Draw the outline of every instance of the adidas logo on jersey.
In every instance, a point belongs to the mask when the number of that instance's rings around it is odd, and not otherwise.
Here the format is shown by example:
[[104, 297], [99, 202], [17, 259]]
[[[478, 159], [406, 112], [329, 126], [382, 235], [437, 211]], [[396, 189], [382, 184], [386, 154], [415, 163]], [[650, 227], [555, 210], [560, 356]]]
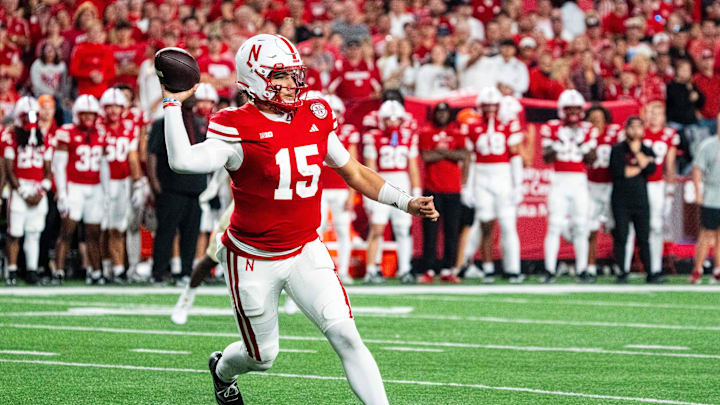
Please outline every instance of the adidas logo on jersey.
[[312, 124], [311, 129], [310, 128], [309, 132], [318, 132], [319, 130], [315, 124]]
[[259, 133], [260, 140], [261, 139], [265, 139], [273, 137], [273, 132], [271, 131], [266, 131], [268, 132], [263, 132]]

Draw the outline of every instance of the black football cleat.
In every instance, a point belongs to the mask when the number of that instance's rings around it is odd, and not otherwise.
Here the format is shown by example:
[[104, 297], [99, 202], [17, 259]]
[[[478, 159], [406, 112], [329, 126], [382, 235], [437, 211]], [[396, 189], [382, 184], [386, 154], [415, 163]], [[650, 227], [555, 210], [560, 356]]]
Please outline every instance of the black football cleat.
[[8, 274], [8, 276], [6, 280], [6, 285], [9, 286], [16, 286], [17, 284], [17, 272], [15, 271], [9, 271]]
[[660, 273], [656, 274], [648, 275], [645, 281], [649, 284], [663, 284], [667, 282], [667, 278]]
[[38, 276], [37, 271], [27, 271], [26, 276], [26, 283], [29, 285], [34, 285], [38, 284], [39, 280]]
[[544, 275], [540, 277], [540, 283], [545, 284], [550, 284], [555, 283], [557, 276], [557, 274], [546, 271]]
[[618, 274], [616, 278], [616, 284], [628, 284], [628, 272], [623, 272], [619, 274]]
[[237, 380], [235, 380], [231, 383], [226, 383], [219, 378], [216, 373], [216, 368], [219, 361], [222, 356], [222, 352], [217, 351], [217, 352], [212, 353], [209, 359], [209, 369], [213, 379], [215, 398], [218, 405], [244, 405], [242, 397], [237, 386]]

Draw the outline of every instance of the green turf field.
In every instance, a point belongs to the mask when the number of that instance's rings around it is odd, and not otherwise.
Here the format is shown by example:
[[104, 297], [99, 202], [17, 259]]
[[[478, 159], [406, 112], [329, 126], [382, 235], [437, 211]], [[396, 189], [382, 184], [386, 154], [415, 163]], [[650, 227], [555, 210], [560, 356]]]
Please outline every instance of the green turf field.
[[[685, 286], [686, 277], [677, 278], [672, 285], [648, 287], [636, 280], [628, 286], [562, 284], [547, 287], [532, 283], [518, 287], [503, 284], [486, 287], [474, 284], [428, 288], [391, 286], [348, 288], [360, 333], [379, 364], [391, 404], [617, 404], [640, 403], [687, 404], [720, 403], [720, 286]], [[168, 316], [180, 290], [169, 288], [87, 287], [77, 286], [56, 288], [0, 287], [0, 404], [174, 404], [214, 404], [207, 364], [208, 354], [240, 338], [229, 310], [229, 300], [222, 287], [203, 287], [186, 326], [174, 326]], [[281, 352], [269, 373], [242, 375], [238, 384], [248, 404], [359, 404], [351, 392], [338, 359], [324, 338], [301, 313], [290, 315], [280, 314]], [[623, 288], [625, 292], [607, 292], [603, 290]], [[576, 292], [591, 287], [595, 292]]]

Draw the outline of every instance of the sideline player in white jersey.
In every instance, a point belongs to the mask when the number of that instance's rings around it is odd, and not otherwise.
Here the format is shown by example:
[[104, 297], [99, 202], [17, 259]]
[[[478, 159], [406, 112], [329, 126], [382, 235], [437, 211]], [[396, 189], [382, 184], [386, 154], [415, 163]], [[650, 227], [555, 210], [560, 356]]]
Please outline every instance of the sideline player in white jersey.
[[25, 254], [27, 284], [36, 284], [38, 280], [37, 272], [40, 246], [40, 236], [45, 226], [45, 220], [48, 209], [46, 193], [51, 187], [50, 172], [50, 162], [52, 155], [52, 150], [47, 139], [43, 139], [42, 133], [38, 127], [39, 104], [34, 98], [26, 96], [19, 99], [14, 108], [14, 125], [6, 128], [2, 135], [2, 155], [4, 159], [5, 171], [11, 191], [8, 209], [8, 240], [7, 244], [8, 266], [8, 284], [16, 285], [17, 260], [19, 252], [19, 238], [24, 237], [23, 249]]
[[[664, 244], [664, 223], [671, 213], [676, 179], [676, 158], [677, 148], [680, 143], [680, 138], [676, 130], [666, 126], [665, 102], [655, 100], [648, 103], [644, 107], [644, 114], [646, 125], [643, 143], [652, 149], [656, 156], [655, 161], [657, 168], [653, 174], [648, 177], [647, 181], [650, 215], [650, 232], [649, 236], [650, 254], [650, 269], [645, 269], [649, 279], [660, 284], [666, 280], [661, 277]], [[635, 235], [634, 230], [631, 226], [626, 249], [626, 256], [624, 268], [627, 273], [630, 269], [632, 256], [635, 244]]]
[[[501, 244], [504, 269], [510, 276], [510, 283], [519, 283], [523, 281], [520, 265], [520, 244], [516, 226], [517, 216], [516, 208], [523, 198], [522, 182], [523, 178], [523, 168], [522, 157], [518, 154], [522, 136], [520, 124], [515, 119], [503, 124], [499, 118], [498, 113], [502, 96], [495, 87], [483, 87], [477, 99], [477, 104], [482, 114], [479, 121], [466, 127], [466, 145], [468, 150], [474, 153], [474, 162], [470, 169], [474, 171], [472, 188], [474, 193], [476, 220], [480, 222], [482, 238], [481, 244], [484, 258], [483, 269], [485, 282], [494, 282], [493, 241], [492, 237], [496, 218], [500, 225], [501, 231]], [[471, 250], [476, 251], [477, 246], [473, 246]]]
[[284, 288], [304, 313], [325, 335], [340, 358], [352, 390], [365, 404], [388, 404], [387, 398], [377, 365], [362, 341], [353, 320], [348, 298], [340, 282], [329, 254], [317, 235], [320, 218], [320, 167], [323, 160], [336, 169], [349, 185], [368, 197], [421, 217], [438, 218], [431, 197], [411, 197], [353, 159], [335, 135], [336, 123], [328, 104], [322, 99], [302, 100], [305, 68], [296, 47], [280, 35], [261, 34], [248, 39], [235, 54], [239, 88], [250, 96], [252, 102], [240, 108], [221, 110], [211, 118], [206, 141], [191, 146], [183, 122], [180, 105], [195, 89], [173, 94], [164, 89], [165, 134], [170, 168], [181, 173], [208, 173], [224, 167], [230, 174], [235, 205], [230, 226], [224, 234], [217, 255], [226, 270], [226, 278], [236, 318], [243, 340], [231, 344], [224, 351], [211, 354], [209, 365], [214, 384], [215, 397], [218, 404], [243, 404], [236, 375], [270, 369], [279, 351], [278, 298]]
[[548, 228], [545, 241], [545, 269], [547, 273], [542, 281], [548, 283], [554, 282], [556, 277], [556, 268], [561, 234], [569, 215], [571, 236], [575, 251], [577, 272], [580, 274], [586, 271], [588, 254], [588, 240], [589, 236], [588, 217], [590, 201], [585, 163], [592, 158], [596, 143], [590, 123], [583, 121], [585, 100], [577, 90], [564, 90], [558, 100], [558, 115], [561, 120], [552, 120], [541, 126], [540, 133], [542, 137], [543, 159], [547, 162], [553, 164], [554, 169], [548, 201]]
[[[328, 212], [332, 212], [332, 222], [337, 235], [337, 245], [338, 273], [343, 284], [353, 284], [353, 280], [349, 275], [349, 266], [352, 247], [351, 242], [351, 231], [352, 213], [354, 208], [355, 190], [349, 188], [343, 179], [327, 164], [323, 163], [321, 179], [323, 186], [321, 205], [321, 225], [319, 232], [321, 236], [328, 225]], [[336, 133], [340, 141], [353, 158], [357, 159], [358, 155], [357, 149], [360, 141], [360, 134], [355, 126], [344, 121], [345, 106], [339, 97], [332, 95], [323, 95], [319, 92], [309, 91], [307, 97], [308, 99], [315, 98], [322, 98], [326, 100], [333, 111], [338, 122]]]
[[591, 123], [597, 140], [597, 145], [595, 149], [595, 160], [588, 168], [588, 184], [591, 204], [589, 222], [590, 235], [587, 272], [578, 275], [578, 281], [588, 283], [596, 282], [597, 268], [596, 262], [597, 254], [597, 243], [598, 233], [603, 227], [606, 233], [613, 227], [612, 213], [610, 200], [612, 191], [612, 178], [609, 168], [611, 148], [621, 140], [622, 126], [612, 123], [612, 118], [609, 111], [600, 105], [595, 105], [586, 112], [587, 121]]
[[[369, 131], [363, 135], [363, 156], [368, 167], [378, 172], [382, 178], [395, 185], [405, 192], [410, 192], [417, 197], [421, 194], [419, 169], [417, 160], [419, 155], [418, 144], [418, 133], [402, 125], [406, 112], [404, 108], [398, 101], [390, 100], [382, 104], [378, 113], [380, 128]], [[375, 261], [381, 254], [381, 243], [388, 221], [392, 223], [393, 230], [397, 246], [398, 278], [406, 283], [414, 279], [410, 271], [413, 244], [410, 232], [412, 217], [407, 213], [392, 207], [367, 198], [364, 203], [369, 213], [370, 229], [367, 242], [365, 282], [380, 283], [385, 281]]]
[[138, 143], [138, 128], [134, 122], [124, 118], [125, 109], [129, 108], [129, 103], [121, 89], [111, 88], [104, 92], [100, 100], [102, 118], [97, 127], [106, 141], [105, 153], [109, 168], [109, 192], [106, 198], [106, 207], [101, 225], [104, 234], [103, 239], [107, 241], [107, 252], [111, 262], [111, 269], [106, 268], [110, 263], [103, 263], [103, 272], [105, 277], [109, 279], [119, 278], [124, 272], [125, 254], [125, 232], [128, 227], [130, 212], [131, 188], [130, 180], [140, 180], [141, 169], [137, 151]]

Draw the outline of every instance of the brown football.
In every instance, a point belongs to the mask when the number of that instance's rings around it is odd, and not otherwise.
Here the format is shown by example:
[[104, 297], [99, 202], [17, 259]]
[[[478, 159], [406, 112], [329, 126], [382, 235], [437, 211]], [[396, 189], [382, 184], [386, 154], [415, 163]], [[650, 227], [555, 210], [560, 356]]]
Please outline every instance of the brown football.
[[186, 51], [180, 48], [172, 47], [160, 49], [155, 55], [155, 69], [161, 83], [171, 92], [179, 92], [187, 90], [191, 88], [200, 81], [200, 70], [196, 60]]

